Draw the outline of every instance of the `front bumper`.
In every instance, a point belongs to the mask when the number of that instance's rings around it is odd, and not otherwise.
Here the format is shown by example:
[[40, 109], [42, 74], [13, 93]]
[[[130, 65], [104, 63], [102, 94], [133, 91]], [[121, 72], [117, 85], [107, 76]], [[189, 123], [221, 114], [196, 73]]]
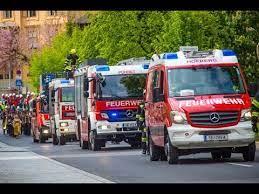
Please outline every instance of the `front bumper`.
[[[220, 128], [201, 128], [193, 127], [190, 125], [185, 125], [175, 124], [167, 129], [169, 134], [172, 145], [180, 149], [186, 149], [207, 148], [211, 148], [234, 147], [240, 147], [247, 146], [255, 140], [255, 135], [252, 130], [250, 120], [245, 122], [239, 122], [237, 125], [228, 127]], [[213, 135], [216, 134], [227, 134], [228, 138], [226, 141], [205, 141], [205, 135]]]
[[[136, 123], [135, 121], [119, 122], [98, 121], [96, 123], [96, 131], [98, 136], [103, 136], [103, 137], [111, 135], [123, 135], [127, 137], [128, 136], [133, 136], [137, 134], [141, 134], [141, 131], [139, 131], [136, 125]], [[125, 127], [126, 126], [128, 127]]]

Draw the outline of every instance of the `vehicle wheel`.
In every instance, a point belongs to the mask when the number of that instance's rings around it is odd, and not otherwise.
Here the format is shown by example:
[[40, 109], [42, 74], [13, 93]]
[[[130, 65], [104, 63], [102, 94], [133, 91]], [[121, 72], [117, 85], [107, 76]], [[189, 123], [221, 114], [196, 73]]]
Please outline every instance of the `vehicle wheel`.
[[39, 143], [45, 143], [45, 138], [43, 137], [42, 136], [40, 133], [39, 138]]
[[52, 135], [53, 143], [53, 145], [58, 145], [59, 141], [56, 135]]
[[167, 134], [165, 141], [165, 151], [164, 151], [167, 157], [167, 160], [169, 164], [177, 164], [179, 160], [179, 154], [177, 148], [173, 146], [170, 140], [169, 134]]
[[36, 139], [34, 133], [33, 135], [33, 143], [37, 143], [40, 142]]
[[66, 141], [64, 136], [62, 134], [59, 139], [60, 143], [59, 141], [60, 145], [65, 145]]
[[154, 145], [154, 144], [150, 136], [149, 138], [150, 143], [149, 145], [150, 161], [158, 161], [160, 157], [160, 151], [158, 147]]
[[212, 158], [214, 160], [220, 160], [222, 155], [221, 154], [220, 152], [211, 152]]
[[94, 131], [91, 131], [90, 134], [90, 140], [91, 146], [91, 150], [95, 151], [99, 151], [101, 148], [99, 143], [97, 139], [95, 138]]
[[244, 152], [243, 153], [243, 157], [245, 161], [254, 161], [255, 159], [256, 146], [255, 142], [251, 143], [250, 145], [246, 147]]
[[165, 153], [163, 148], [162, 147], [160, 158], [161, 161], [167, 161], [167, 157]]
[[81, 137], [80, 140], [81, 149], [88, 149], [88, 142], [87, 141], [83, 141]]
[[226, 159], [230, 159], [231, 157], [231, 151], [225, 151], [221, 153], [222, 158]]

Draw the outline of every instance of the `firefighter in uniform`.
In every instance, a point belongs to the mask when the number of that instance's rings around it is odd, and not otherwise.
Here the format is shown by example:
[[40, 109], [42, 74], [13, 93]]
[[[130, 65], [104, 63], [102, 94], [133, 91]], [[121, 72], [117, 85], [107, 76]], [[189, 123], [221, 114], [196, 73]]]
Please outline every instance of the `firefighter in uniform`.
[[252, 117], [251, 122], [252, 120], [252, 128], [255, 133], [259, 133], [258, 132], [259, 123], [258, 125], [259, 120], [259, 80], [257, 83], [257, 89], [258, 87], [257, 91], [258, 90], [253, 100], [252, 101], [252, 108], [251, 106]]
[[142, 131], [141, 143], [142, 149], [142, 154], [146, 154], [147, 148], [147, 129], [145, 125], [145, 102], [141, 102], [139, 105], [136, 116], [137, 123], [138, 129]]
[[79, 57], [76, 53], [76, 50], [75, 49], [71, 49], [70, 53], [67, 57], [64, 65], [65, 65], [64, 69], [66, 73], [67, 79], [70, 77], [72, 77], [73, 73], [73, 72], [78, 66], [81, 62], [80, 58]]

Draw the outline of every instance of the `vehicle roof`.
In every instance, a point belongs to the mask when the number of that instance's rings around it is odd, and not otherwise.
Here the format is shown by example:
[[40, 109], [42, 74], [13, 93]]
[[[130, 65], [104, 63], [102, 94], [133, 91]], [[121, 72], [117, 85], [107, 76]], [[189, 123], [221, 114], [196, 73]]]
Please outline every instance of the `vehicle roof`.
[[73, 87], [74, 85], [74, 80], [72, 79], [66, 80], [68, 79], [60, 78], [56, 78], [58, 79], [54, 79], [49, 83], [49, 87], [59, 88], [60, 87]]
[[150, 67], [152, 67], [158, 65], [163, 65], [167, 67], [179, 67], [189, 65], [205, 65], [212, 64], [210, 65], [225, 64], [229, 64], [238, 63], [238, 61], [235, 53], [231, 50], [213, 50], [209, 51], [201, 51], [190, 53], [185, 53], [181, 51], [174, 53], [163, 53], [159, 55], [153, 55], [151, 60]]

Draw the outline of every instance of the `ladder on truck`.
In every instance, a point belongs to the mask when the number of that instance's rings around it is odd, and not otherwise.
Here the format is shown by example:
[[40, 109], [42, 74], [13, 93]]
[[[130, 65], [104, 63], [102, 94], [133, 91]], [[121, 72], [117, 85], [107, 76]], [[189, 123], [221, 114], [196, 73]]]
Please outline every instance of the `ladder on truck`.
[[120, 61], [116, 64], [117, 66], [128, 65], [141, 65], [146, 63], [150, 63], [150, 60], [147, 60], [146, 57], [140, 57], [138, 58], [132, 58], [125, 60]]

